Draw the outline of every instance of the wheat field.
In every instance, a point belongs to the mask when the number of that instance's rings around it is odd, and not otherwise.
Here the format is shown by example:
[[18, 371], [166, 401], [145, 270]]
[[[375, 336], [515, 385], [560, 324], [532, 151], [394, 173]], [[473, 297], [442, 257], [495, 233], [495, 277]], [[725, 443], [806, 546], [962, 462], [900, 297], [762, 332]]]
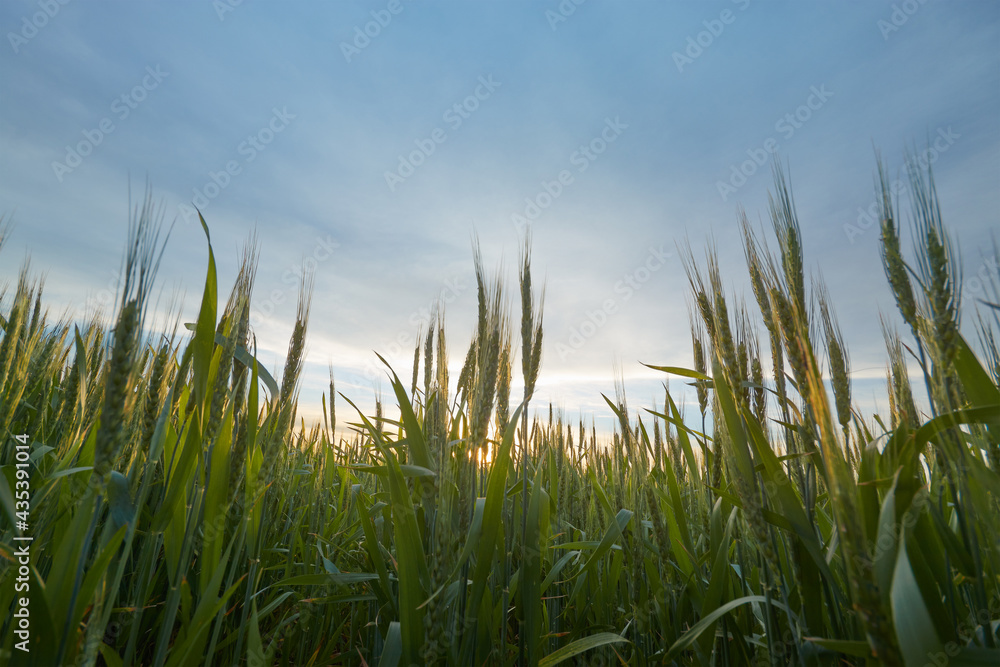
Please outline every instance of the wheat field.
[[[477, 252], [478, 322], [457, 378], [449, 367], [443, 320], [436, 319], [415, 348], [412, 370], [385, 368], [394, 403], [365, 415], [336, 390], [332, 369], [322, 423], [308, 425], [296, 413], [312, 286], [304, 280], [282, 376], [274, 379], [258, 361], [249, 317], [259, 252], [254, 238], [244, 248], [238, 276], [222, 306], [208, 224], [202, 217], [209, 257], [198, 319], [161, 332], [148, 329], [150, 297], [165, 236], [149, 197], [133, 211], [124, 261], [127, 275], [114, 313], [85, 322], [52, 321], [45, 307], [42, 282], [26, 262], [0, 298], [0, 606], [4, 611], [0, 663], [23, 665], [727, 665], [1000, 665], [1000, 362], [997, 284], [981, 303], [960, 303], [961, 276], [930, 172], [910, 171], [912, 201], [895, 201], [881, 160], [876, 175], [883, 264], [899, 313], [884, 315], [887, 413], [865, 419], [852, 403], [849, 350], [822, 282], [807, 280], [800, 227], [785, 176], [776, 168], [767, 234], [738, 218], [755, 302], [746, 305], [726, 293], [724, 277], [745, 269], [720, 265], [714, 251], [683, 251], [690, 289], [692, 354], [689, 360], [649, 360], [665, 379], [692, 384], [698, 403], [684, 406], [666, 389], [661, 403], [635, 410], [622, 389], [604, 399], [619, 421], [611, 438], [536, 407], [531, 398], [543, 369], [543, 287], [532, 281], [530, 239], [524, 242], [512, 301], [520, 305], [520, 321], [506, 310], [508, 286], [485, 270]], [[913, 254], [903, 251], [904, 216], [916, 241]], [[960, 332], [962, 312], [978, 333], [970, 342]], [[525, 391], [511, 395], [518, 374]]]

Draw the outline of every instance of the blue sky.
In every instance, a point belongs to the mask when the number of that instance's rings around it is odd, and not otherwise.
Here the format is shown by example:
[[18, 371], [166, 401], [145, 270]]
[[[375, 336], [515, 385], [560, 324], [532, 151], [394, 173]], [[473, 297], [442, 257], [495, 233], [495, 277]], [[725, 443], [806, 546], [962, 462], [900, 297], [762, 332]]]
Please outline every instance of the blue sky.
[[11, 280], [25, 254], [45, 276], [49, 307], [81, 317], [113, 292], [127, 225], [127, 194], [149, 180], [174, 229], [159, 277], [161, 312], [181, 292], [186, 322], [196, 313], [207, 259], [203, 234], [186, 207], [200, 205], [209, 223], [224, 292], [235, 277], [238, 250], [254, 225], [261, 241], [254, 323], [265, 364], [280, 368], [293, 322], [297, 270], [312, 269], [316, 281], [300, 410], [316, 415], [330, 362], [342, 391], [370, 407], [373, 386], [391, 394], [385, 380], [372, 380], [376, 349], [408, 378], [414, 342], [426, 312], [443, 297], [456, 376], [476, 317], [471, 242], [478, 235], [487, 267], [503, 264], [513, 298], [522, 219], [532, 227], [535, 282], [546, 281], [545, 342], [538, 400], [611, 423], [600, 393], [613, 393], [613, 367], [620, 362], [633, 407], [661, 400], [660, 377], [638, 364], [691, 365], [686, 281], [675, 243], [689, 237], [697, 257], [713, 237], [732, 293], [750, 299], [735, 213], [739, 204], [765, 225], [773, 155], [787, 163], [804, 235], [806, 266], [826, 280], [852, 356], [857, 401], [869, 409], [883, 392], [884, 352], [877, 314], [895, 312], [880, 267], [876, 229], [859, 224], [859, 215], [873, 203], [874, 146], [883, 152], [894, 177], [902, 173], [905, 147], [930, 151], [946, 222], [959, 240], [968, 299], [977, 297], [975, 278], [998, 270], [989, 249], [1000, 209], [1000, 7], [995, 2], [633, 2], [565, 1], [268, 3], [256, 1], [58, 3], [38, 0], [0, 4], [0, 143], [0, 211], [12, 217], [16, 230], [0, 258], [0, 280]]

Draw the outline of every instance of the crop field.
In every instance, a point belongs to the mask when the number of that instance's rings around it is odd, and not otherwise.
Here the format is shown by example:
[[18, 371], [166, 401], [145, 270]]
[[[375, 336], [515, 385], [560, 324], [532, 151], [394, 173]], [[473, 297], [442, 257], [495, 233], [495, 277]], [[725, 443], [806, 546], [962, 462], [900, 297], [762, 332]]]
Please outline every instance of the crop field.
[[[366, 415], [338, 391], [332, 369], [321, 422], [309, 425], [297, 412], [303, 353], [310, 330], [311, 282], [301, 281], [296, 319], [280, 378], [258, 364], [250, 314], [260, 248], [248, 239], [233, 286], [218, 285], [208, 217], [201, 220], [209, 255], [197, 321], [151, 331], [150, 297], [166, 237], [150, 195], [132, 211], [123, 263], [126, 277], [112, 312], [87, 322], [53, 321], [34, 267], [0, 277], [0, 605], [0, 663], [14, 665], [297, 665], [884, 665], [914, 667], [1000, 664], [1000, 302], [996, 283], [985, 298], [962, 303], [959, 264], [929, 170], [910, 169], [910, 200], [896, 201], [881, 160], [875, 176], [883, 267], [900, 313], [884, 315], [886, 413], [865, 417], [852, 402], [848, 349], [823, 282], [810, 278], [792, 195], [783, 171], [775, 167], [767, 232], [738, 217], [746, 265], [722, 267], [714, 250], [681, 246], [690, 292], [691, 355], [686, 359], [645, 359], [664, 379], [663, 401], [637, 408], [620, 389], [605, 399], [619, 424], [608, 438], [531, 402], [543, 373], [544, 287], [532, 275], [529, 237], [522, 242], [517, 285], [504, 285], [475, 254], [479, 320], [470, 340], [446, 341], [444, 321], [434, 320], [414, 349], [412, 369], [383, 367], [393, 400]], [[744, 304], [726, 292], [727, 277], [748, 270], [754, 301]], [[688, 382], [698, 403], [685, 405], [666, 387]], [[467, 350], [461, 369], [447, 367], [448, 344]]]

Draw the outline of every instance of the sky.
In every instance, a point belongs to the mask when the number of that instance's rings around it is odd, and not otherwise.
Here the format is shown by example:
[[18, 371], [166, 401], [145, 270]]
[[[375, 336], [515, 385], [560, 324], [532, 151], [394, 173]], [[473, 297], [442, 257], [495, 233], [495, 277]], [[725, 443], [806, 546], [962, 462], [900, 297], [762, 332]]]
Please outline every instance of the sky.
[[[516, 319], [518, 256], [529, 228], [535, 285], [544, 284], [544, 347], [536, 402], [609, 429], [613, 418], [600, 393], [612, 395], [618, 368], [633, 407], [662, 404], [664, 375], [641, 364], [692, 366], [687, 283], [677, 244], [689, 242], [697, 259], [713, 241], [732, 299], [752, 302], [736, 215], [741, 205], [775, 247], [766, 208], [775, 160], [787, 168], [802, 227], [806, 271], [825, 280], [850, 352], [855, 401], [865, 410], [886, 409], [880, 312], [901, 326], [880, 262], [877, 224], [873, 226], [875, 151], [881, 151], [894, 180], [905, 176], [906, 149], [933, 169], [945, 219], [961, 253], [966, 303], [984, 297], [982, 282], [998, 271], [991, 244], [1000, 214], [1000, 4], [988, 1], [816, 2], [616, 2], [592, 0], [289, 2], [102, 2], [9, 0], [0, 4], [0, 211], [15, 227], [0, 257], [0, 283], [14, 280], [25, 257], [44, 278], [51, 313], [80, 319], [113, 301], [129, 217], [129, 189], [139, 198], [147, 180], [172, 230], [158, 277], [156, 314], [180, 302], [182, 321], [194, 321], [209, 257], [195, 206], [209, 222], [223, 300], [236, 276], [241, 248], [254, 228], [261, 244], [252, 322], [264, 365], [281, 370], [293, 324], [300, 273], [315, 280], [299, 414], [317, 418], [331, 363], [339, 390], [370, 412], [375, 394], [392, 395], [376, 350], [409, 379], [414, 346], [434, 307], [443, 303], [453, 378], [457, 377], [477, 316], [472, 244], [478, 238], [487, 270], [501, 270]], [[519, 361], [515, 360], [515, 396], [519, 395]], [[677, 377], [670, 390], [686, 395]]]

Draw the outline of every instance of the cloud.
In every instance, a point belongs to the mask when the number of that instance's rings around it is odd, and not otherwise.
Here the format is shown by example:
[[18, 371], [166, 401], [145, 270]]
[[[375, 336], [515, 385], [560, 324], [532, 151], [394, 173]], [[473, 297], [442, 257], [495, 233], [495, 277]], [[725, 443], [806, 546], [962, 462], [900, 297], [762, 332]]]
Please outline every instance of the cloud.
[[[546, 13], [558, 3], [426, 4], [406, 2], [348, 62], [341, 47], [382, 14], [385, 4], [301, 6], [242, 4], [220, 17], [210, 5], [68, 4], [20, 50], [1, 53], [0, 84], [19, 93], [0, 108], [0, 213], [13, 212], [17, 229], [2, 261], [6, 278], [23, 252], [48, 274], [47, 290], [55, 308], [81, 304], [106, 286], [119, 261], [127, 220], [127, 187], [138, 190], [148, 176], [176, 227], [159, 277], [166, 292], [185, 291], [184, 317], [194, 317], [207, 258], [202, 232], [179, 214], [202, 192], [224, 292], [235, 275], [239, 246], [255, 226], [262, 243], [257, 306], [271, 310], [255, 328], [269, 364], [280, 368], [295, 308], [294, 270], [315, 259], [320, 243], [337, 245], [316, 268], [302, 410], [316, 414], [331, 360], [365, 406], [373, 348], [384, 352], [405, 377], [424, 313], [450, 283], [472, 278], [471, 240], [477, 234], [489, 267], [503, 262], [514, 297], [519, 231], [511, 218], [534, 205], [534, 270], [546, 283], [546, 340], [539, 401], [608, 415], [599, 394], [610, 389], [613, 359], [620, 359], [637, 404], [661, 395], [636, 362], [690, 364], [685, 277], [676, 257], [649, 273], [627, 299], [615, 286], [644, 267], [651, 247], [673, 249], [676, 239], [690, 238], [697, 257], [710, 234], [717, 244], [727, 286], [751, 302], [736, 223], [736, 206], [743, 204], [752, 220], [766, 219], [771, 162], [787, 159], [800, 216], [808, 271], [825, 276], [857, 368], [881, 367], [884, 356], [877, 316], [894, 308], [882, 274], [874, 229], [851, 242], [844, 230], [872, 200], [873, 145], [883, 150], [894, 170], [902, 165], [904, 145], [922, 148], [927, 137], [948, 126], [961, 136], [934, 164], [946, 221], [958, 233], [968, 273], [976, 273], [999, 207], [1000, 95], [998, 88], [1000, 13], [993, 5], [926, 3], [885, 40], [878, 25], [893, 9], [881, 4], [831, 8], [741, 1], [716, 6], [586, 3], [554, 26]], [[449, 345], [458, 365], [472, 331], [476, 296], [461, 288], [447, 307]], [[51, 167], [107, 117], [116, 126], [61, 183]], [[170, 74], [122, 119], [110, 107], [158, 65]], [[726, 10], [734, 17], [680, 73], [672, 59]], [[771, 139], [779, 145], [725, 201], [717, 188]], [[28, 1], [0, 7], [0, 25], [17, 27], [34, 5]], [[295, 116], [280, 133], [266, 134], [276, 108]], [[413, 170], [392, 189], [385, 172], [400, 173], [401, 159]], [[824, 86], [833, 94], [817, 108], [808, 107], [811, 94]], [[627, 126], [612, 142], [601, 135], [615, 118]], [[575, 330], [585, 340], [569, 355], [558, 354]], [[261, 150], [240, 149], [253, 137], [269, 139]]]

